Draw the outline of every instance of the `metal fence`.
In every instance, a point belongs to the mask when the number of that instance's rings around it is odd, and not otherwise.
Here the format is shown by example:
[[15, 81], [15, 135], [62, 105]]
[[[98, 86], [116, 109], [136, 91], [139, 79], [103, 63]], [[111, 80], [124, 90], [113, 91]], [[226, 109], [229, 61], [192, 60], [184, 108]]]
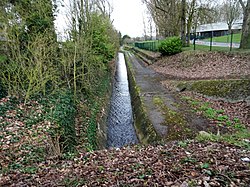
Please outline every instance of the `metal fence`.
[[157, 51], [159, 50], [160, 40], [153, 40], [151, 41], [135, 42], [134, 45], [135, 47], [139, 47], [138, 48], [147, 50], [156, 52]]
[[[210, 38], [202, 39], [198, 39], [194, 34], [193, 36], [193, 40], [190, 41], [190, 45], [193, 50], [210, 50], [210, 51], [214, 50], [219, 51], [217, 50], [227, 51], [231, 51], [240, 47], [240, 44], [235, 42], [233, 42], [234, 34], [228, 35], [228, 41], [222, 42], [213, 41], [215, 40], [212, 32], [211, 31]], [[151, 51], [155, 52], [159, 51], [159, 47], [162, 40], [154, 40], [150, 41], [146, 41], [136, 42], [135, 41], [134, 46], [139, 48], [142, 49]]]
[[214, 48], [218, 49], [219, 48], [225, 48], [225, 50], [229, 50], [231, 51], [240, 47], [240, 43], [233, 42], [234, 34], [235, 33], [228, 35], [229, 41], [222, 42], [214, 41], [214, 39], [213, 32], [210, 33], [210, 38], [204, 39], [203, 40], [195, 39], [196, 37], [192, 40], [193, 44], [194, 50], [199, 49], [199, 46], [208, 46], [210, 51], [214, 50], [212, 49]]

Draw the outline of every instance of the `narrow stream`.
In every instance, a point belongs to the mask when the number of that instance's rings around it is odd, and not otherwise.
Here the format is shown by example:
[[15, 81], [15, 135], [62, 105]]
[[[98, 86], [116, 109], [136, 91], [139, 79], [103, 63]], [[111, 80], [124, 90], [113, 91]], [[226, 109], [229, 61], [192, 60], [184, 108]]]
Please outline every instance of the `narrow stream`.
[[124, 55], [122, 52], [118, 54], [117, 66], [113, 88], [111, 100], [111, 105], [110, 112], [108, 118], [108, 123], [107, 146], [110, 147], [121, 147], [125, 145], [138, 143], [138, 141], [135, 130], [133, 124], [133, 119], [131, 101], [129, 90], [127, 72]]

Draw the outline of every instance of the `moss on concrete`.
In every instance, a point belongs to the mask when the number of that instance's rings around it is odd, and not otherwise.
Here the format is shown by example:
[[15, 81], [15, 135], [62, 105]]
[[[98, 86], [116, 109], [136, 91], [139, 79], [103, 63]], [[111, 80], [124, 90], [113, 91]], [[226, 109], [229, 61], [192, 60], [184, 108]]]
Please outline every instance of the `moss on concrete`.
[[168, 106], [164, 104], [164, 102], [161, 97], [155, 96], [153, 99], [154, 104], [156, 105], [163, 114], [165, 118], [164, 122], [165, 123], [161, 125], [166, 125], [168, 128], [167, 137], [166, 135], [165, 140], [180, 140], [180, 138], [186, 138], [192, 136], [191, 129], [188, 128], [188, 124], [184, 116], [181, 112], [172, 110]]
[[210, 97], [223, 98], [233, 100], [237, 100], [247, 98], [250, 94], [250, 80], [248, 79], [243, 79], [241, 80], [211, 80], [191, 81], [181, 82], [176, 86], [180, 89], [178, 90], [182, 90], [184, 89], [194, 91]]
[[135, 128], [139, 141], [144, 144], [147, 144], [159, 141], [161, 139], [160, 138], [157, 134], [152, 124], [149, 119], [143, 102], [143, 98], [139, 96], [141, 95], [140, 88], [136, 84], [134, 72], [133, 72], [131, 63], [130, 62], [126, 53], [125, 52], [125, 57], [127, 68], [129, 84], [129, 87], [131, 96], [132, 108], [133, 108], [134, 124]]

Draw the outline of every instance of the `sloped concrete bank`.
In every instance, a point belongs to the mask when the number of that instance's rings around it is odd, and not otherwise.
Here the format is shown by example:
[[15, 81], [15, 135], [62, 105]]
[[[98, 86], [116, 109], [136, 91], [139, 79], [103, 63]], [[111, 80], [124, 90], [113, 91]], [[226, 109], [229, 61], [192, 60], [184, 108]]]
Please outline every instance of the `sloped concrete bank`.
[[142, 60], [149, 65], [151, 65], [158, 60], [161, 56], [162, 55], [158, 52], [154, 52], [148, 51], [142, 49], [136, 48], [138, 47], [125, 46], [124, 49], [130, 51], [131, 51], [138, 57]]
[[162, 140], [161, 139], [157, 134], [154, 127], [149, 118], [144, 105], [143, 100], [140, 94], [140, 90], [138, 86], [136, 84], [135, 75], [131, 64], [128, 58], [128, 53], [124, 52], [127, 68], [128, 75], [129, 87], [131, 98], [134, 121], [134, 124], [137, 135], [140, 142], [140, 143], [147, 144], [155, 142]]
[[208, 129], [208, 124], [206, 120], [192, 112], [187, 105], [178, 98], [175, 93], [170, 93], [161, 83], [165, 78], [150, 68], [141, 60], [132, 53], [128, 51], [125, 53], [128, 71], [130, 86], [130, 94], [131, 92], [133, 110], [135, 122], [135, 127], [139, 138], [142, 143], [163, 142], [169, 141], [182, 140], [195, 137], [198, 132]]

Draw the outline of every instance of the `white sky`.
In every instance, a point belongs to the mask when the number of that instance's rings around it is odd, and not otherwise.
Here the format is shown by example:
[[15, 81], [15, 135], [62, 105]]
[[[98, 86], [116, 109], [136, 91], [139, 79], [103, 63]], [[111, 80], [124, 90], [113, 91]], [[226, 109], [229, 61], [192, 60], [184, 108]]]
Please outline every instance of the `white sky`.
[[114, 21], [113, 23], [116, 29], [120, 31], [123, 35], [127, 34], [131, 37], [143, 36], [143, 28], [144, 30], [143, 21], [143, 16], [145, 20], [146, 23], [147, 14], [146, 16], [146, 6], [142, 4], [141, 0], [113, 0], [113, 7], [114, 9], [112, 14], [111, 17]]
[[[140, 1], [142, 0], [110, 0], [112, 5], [113, 5], [113, 11], [111, 15], [111, 19], [113, 20], [113, 24], [117, 30], [121, 32], [123, 36], [124, 35], [126, 34], [132, 37], [143, 36], [143, 31], [144, 27], [143, 22], [143, 16], [147, 24], [147, 19], [148, 15], [146, 15], [146, 6]], [[57, 17], [55, 22], [58, 32], [63, 33], [63, 32], [66, 27], [68, 21], [64, 12], [65, 12], [65, 8], [63, 8], [59, 6], [59, 13]], [[68, 8], [67, 3], [68, 5], [68, 0], [64, 0], [64, 5], [65, 3]]]

